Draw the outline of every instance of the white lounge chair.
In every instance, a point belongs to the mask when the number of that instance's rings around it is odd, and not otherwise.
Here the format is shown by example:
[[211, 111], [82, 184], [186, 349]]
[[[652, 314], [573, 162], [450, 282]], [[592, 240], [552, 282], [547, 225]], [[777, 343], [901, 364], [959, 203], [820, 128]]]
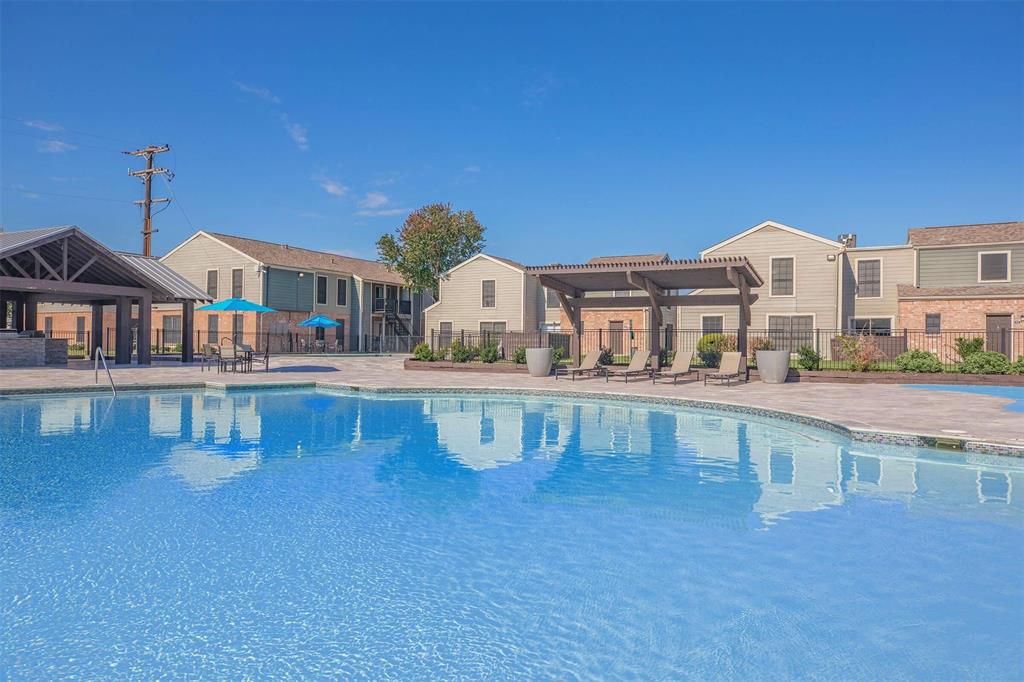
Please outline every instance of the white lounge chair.
[[650, 351], [637, 351], [626, 368], [621, 370], [611, 369], [605, 370], [606, 382], [610, 376], [622, 376], [627, 384], [630, 376], [645, 374], [650, 374], [650, 370], [647, 367], [650, 357]]
[[745, 376], [746, 359], [738, 352], [726, 352], [722, 354], [719, 367], [715, 372], [704, 375], [704, 384], [706, 386], [709, 379], [715, 381], [725, 381], [727, 385], [731, 385], [732, 379], [739, 379]]
[[697, 370], [691, 367], [693, 355], [693, 351], [677, 351], [670, 368], [666, 370], [662, 370], [652, 373], [652, 383], [656, 383], [656, 378], [672, 378], [674, 385], [680, 377], [684, 377], [691, 374], [696, 374]]
[[[569, 367], [566, 371], [574, 382], [576, 375], [586, 375], [591, 376], [596, 373], [599, 374], [606, 373], [606, 369], [599, 364], [601, 352], [598, 350], [589, 352], [585, 355], [581, 363], [580, 367]], [[558, 375], [556, 370], [556, 380]]]

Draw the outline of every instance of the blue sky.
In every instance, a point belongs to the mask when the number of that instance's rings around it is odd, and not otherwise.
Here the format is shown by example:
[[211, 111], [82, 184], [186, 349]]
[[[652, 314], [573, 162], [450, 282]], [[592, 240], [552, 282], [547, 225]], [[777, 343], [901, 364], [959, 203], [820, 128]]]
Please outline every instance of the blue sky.
[[[828, 236], [856, 231], [862, 244], [903, 242], [907, 227], [1024, 218], [1024, 3], [633, 4], [2, 3], [2, 225], [10, 230], [73, 222], [117, 248], [139, 249], [138, 181], [125, 175], [132, 162], [118, 151], [153, 143], [172, 144], [159, 163], [173, 169], [175, 204], [156, 218], [155, 252], [162, 254], [198, 227], [374, 258], [376, 237], [400, 224], [407, 210], [437, 200], [474, 210], [488, 229], [488, 251], [534, 264], [603, 254], [665, 251], [682, 258], [767, 218]], [[159, 179], [155, 195], [168, 196], [168, 187]]]

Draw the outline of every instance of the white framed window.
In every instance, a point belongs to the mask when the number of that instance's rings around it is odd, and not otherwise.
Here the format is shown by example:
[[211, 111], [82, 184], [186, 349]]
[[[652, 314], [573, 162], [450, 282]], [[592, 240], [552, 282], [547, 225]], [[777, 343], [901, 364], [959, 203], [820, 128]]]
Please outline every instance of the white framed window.
[[1011, 281], [1011, 255], [1010, 251], [983, 251], [978, 253], [978, 282], [1007, 282]]
[[316, 303], [320, 305], [326, 305], [328, 300], [328, 278], [325, 276], [317, 275], [316, 280]]
[[540, 329], [542, 332], [557, 333], [561, 332], [560, 322], [547, 322], [542, 324]]
[[723, 333], [724, 329], [724, 316], [720, 315], [705, 315], [701, 314], [701, 327], [702, 335], [705, 335], [715, 333]]
[[485, 308], [492, 308], [496, 306], [496, 285], [495, 280], [483, 280], [481, 284], [481, 305]]
[[337, 306], [342, 307], [347, 306], [347, 280], [342, 278], [337, 278], [337, 289], [336, 302]]
[[771, 340], [775, 349], [794, 352], [800, 347], [806, 345], [816, 347], [814, 330], [816, 318], [815, 314], [789, 315], [782, 315], [768, 314], [766, 318], [766, 327], [768, 331], [768, 336]]
[[848, 320], [848, 331], [855, 334], [863, 334], [879, 336], [889, 336], [892, 334], [893, 322], [893, 317], [878, 317], [874, 318], [866, 317], [850, 317]]
[[207, 270], [207, 279], [206, 292], [212, 299], [216, 300], [218, 297], [218, 270]]
[[791, 297], [795, 295], [795, 256], [772, 256], [770, 260], [770, 270], [769, 297]]
[[481, 321], [479, 324], [479, 330], [481, 334], [501, 333], [505, 333], [507, 329], [507, 321]]
[[231, 270], [232, 284], [232, 297], [240, 299], [244, 298], [243, 293], [243, 269], [240, 268], [236, 268]]
[[451, 345], [453, 334], [453, 321], [439, 321], [439, 343], [441, 347], [447, 347]]
[[857, 259], [855, 263], [857, 279], [856, 294], [856, 298], [880, 298], [882, 295], [882, 259]]

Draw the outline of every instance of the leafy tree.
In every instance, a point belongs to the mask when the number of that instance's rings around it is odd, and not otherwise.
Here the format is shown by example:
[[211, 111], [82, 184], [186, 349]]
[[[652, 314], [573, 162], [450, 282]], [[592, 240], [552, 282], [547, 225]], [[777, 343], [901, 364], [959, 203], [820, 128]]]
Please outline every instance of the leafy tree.
[[476, 218], [472, 211], [453, 211], [451, 204], [438, 203], [424, 206], [411, 213], [400, 228], [393, 234], [382, 235], [376, 242], [380, 259], [399, 273], [410, 287], [417, 291], [430, 289], [436, 299], [439, 295], [439, 281], [447, 271], [459, 263], [480, 252], [484, 244], [484, 227]]

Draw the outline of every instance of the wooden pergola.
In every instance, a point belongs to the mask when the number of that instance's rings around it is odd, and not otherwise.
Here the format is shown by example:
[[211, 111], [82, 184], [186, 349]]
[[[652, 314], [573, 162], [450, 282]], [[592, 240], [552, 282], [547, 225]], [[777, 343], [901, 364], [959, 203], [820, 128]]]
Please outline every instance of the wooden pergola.
[[[532, 266], [525, 269], [529, 274], [536, 275], [542, 285], [557, 292], [561, 307], [573, 327], [572, 354], [575, 364], [580, 363], [581, 311], [587, 308], [627, 308], [644, 307], [649, 309], [653, 333], [649, 334], [652, 365], [657, 369], [660, 350], [659, 330], [662, 325], [662, 308], [676, 306], [718, 306], [735, 305], [739, 309], [738, 350], [745, 355], [747, 351], [747, 327], [750, 323], [750, 304], [758, 298], [750, 290], [761, 286], [764, 282], [745, 256], [699, 260], [669, 260], [563, 265]], [[645, 297], [586, 296], [585, 293], [631, 290], [640, 290], [646, 293]], [[693, 289], [734, 289], [735, 293], [689, 295], [672, 295], [667, 292]]]
[[5, 322], [8, 301], [14, 305], [13, 326], [20, 331], [36, 329], [38, 302], [91, 305], [90, 357], [102, 344], [103, 305], [116, 306], [115, 363], [126, 364], [131, 362], [132, 306], [138, 305], [138, 363], [150, 364], [152, 303], [177, 303], [182, 305], [182, 359], [191, 359], [193, 348], [193, 312], [195, 302], [211, 300], [207, 294], [154, 258], [111, 251], [74, 225], [13, 232], [0, 232], [0, 311]]

